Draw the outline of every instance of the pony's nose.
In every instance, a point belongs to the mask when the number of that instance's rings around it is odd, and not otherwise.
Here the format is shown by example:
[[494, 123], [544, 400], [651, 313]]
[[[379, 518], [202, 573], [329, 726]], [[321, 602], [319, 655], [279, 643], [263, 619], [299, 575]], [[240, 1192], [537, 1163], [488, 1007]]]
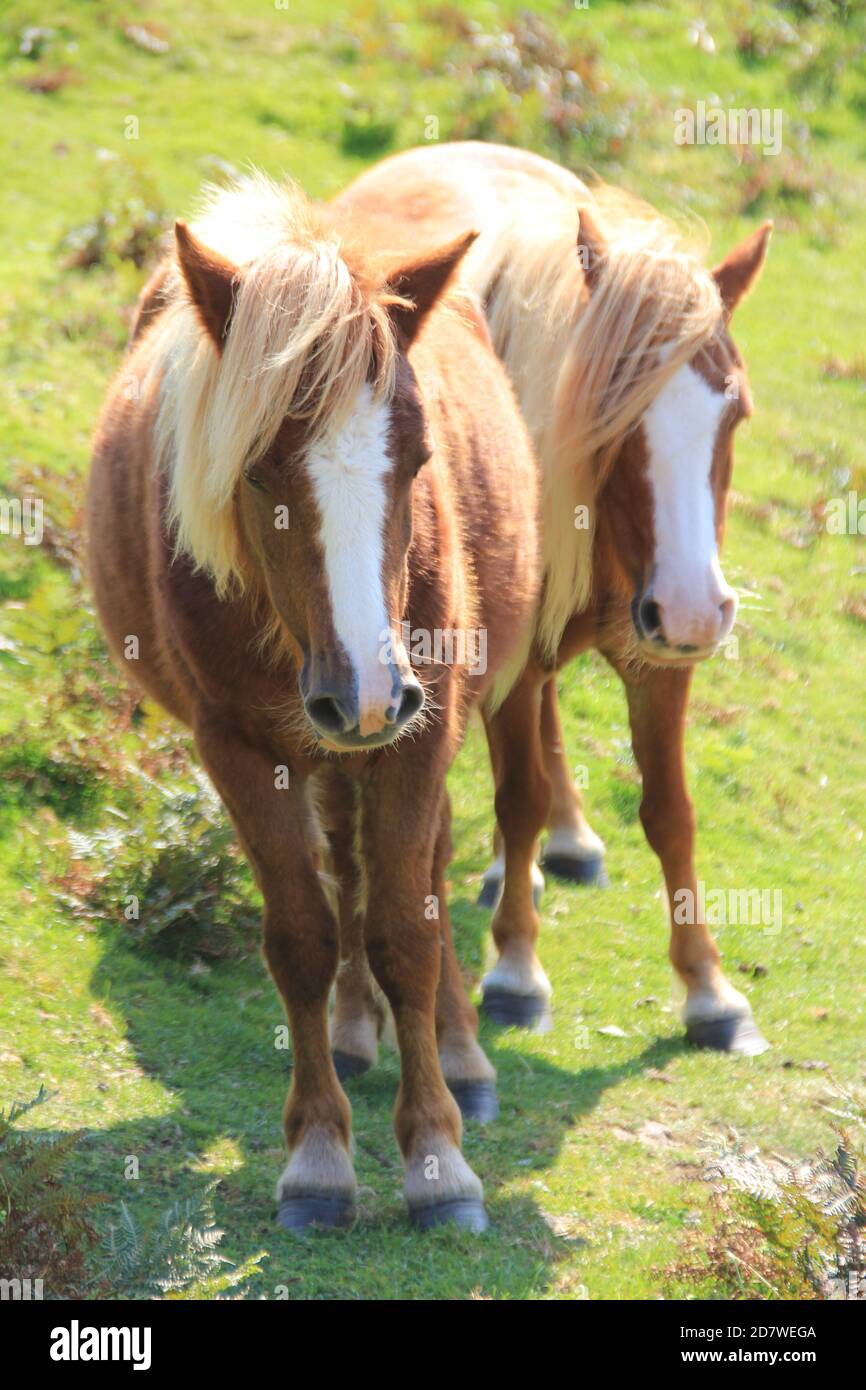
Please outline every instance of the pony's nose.
[[721, 628], [716, 641], [722, 641], [730, 634], [735, 622], [738, 605], [738, 599], [731, 590], [719, 606], [721, 617]]
[[390, 706], [386, 713], [386, 721], [393, 726], [396, 730], [404, 726], [421, 710], [424, 704], [424, 691], [418, 682], [414, 680], [407, 680], [403, 685], [396, 702]]
[[704, 650], [715, 646], [729, 634], [735, 619], [737, 603], [732, 591], [720, 592], [705, 603], [661, 604], [651, 590], [644, 595], [638, 607], [639, 627], [642, 637], [657, 646], [685, 653]]
[[367, 704], [348, 694], [326, 689], [317, 689], [308, 693], [304, 701], [306, 714], [318, 734], [331, 741], [355, 746], [367, 739], [376, 738], [389, 741], [418, 714], [424, 704], [424, 690], [416, 679], [410, 676], [401, 680], [388, 704]]
[[400, 678], [396, 688], [392, 692], [391, 702], [387, 706], [371, 705], [362, 709], [358, 730], [363, 737], [384, 735], [391, 740], [420, 710], [424, 703], [424, 691], [415, 678], [411, 677]]
[[650, 593], [644, 595], [640, 603], [638, 613], [640, 627], [644, 636], [649, 640], [661, 642], [665, 641], [663, 629], [661, 611], [658, 604]]
[[359, 716], [358, 707], [344, 697], [326, 692], [315, 692], [305, 699], [305, 709], [308, 717], [318, 732], [326, 735], [339, 736], [356, 727]]

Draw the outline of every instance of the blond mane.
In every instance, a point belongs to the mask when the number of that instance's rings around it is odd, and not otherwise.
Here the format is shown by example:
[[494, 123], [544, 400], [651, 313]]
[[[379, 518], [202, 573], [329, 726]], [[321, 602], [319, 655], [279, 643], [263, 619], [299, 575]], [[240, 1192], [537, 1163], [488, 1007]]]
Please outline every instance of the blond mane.
[[[623, 191], [601, 185], [590, 189], [575, 179], [565, 188], [533, 179], [531, 193], [502, 208], [494, 229], [471, 251], [465, 277], [486, 300], [492, 338], [510, 373], [540, 458], [542, 473], [543, 551], [545, 590], [536, 638], [545, 654], [554, 655], [569, 617], [591, 602], [596, 500], [624, 438], [632, 430], [667, 378], [720, 332], [723, 320], [719, 293], [701, 254], [670, 221]], [[585, 206], [608, 246], [590, 295], [577, 251], [579, 211]], [[588, 526], [575, 528], [576, 507], [587, 507]]]
[[146, 336], [150, 374], [158, 381], [157, 455], [170, 476], [170, 516], [178, 546], [212, 575], [220, 595], [243, 582], [235, 514], [234, 493], [244, 469], [269, 448], [286, 417], [305, 420], [311, 438], [343, 423], [363, 383], [371, 378], [375, 394], [386, 399], [393, 392], [396, 350], [387, 308], [398, 300], [346, 261], [347, 249], [336, 232], [293, 184], [280, 186], [256, 174], [226, 189], [210, 189], [192, 227], [196, 238], [241, 269], [229, 330], [221, 355], [201, 325], [177, 266], [169, 278], [166, 307]]

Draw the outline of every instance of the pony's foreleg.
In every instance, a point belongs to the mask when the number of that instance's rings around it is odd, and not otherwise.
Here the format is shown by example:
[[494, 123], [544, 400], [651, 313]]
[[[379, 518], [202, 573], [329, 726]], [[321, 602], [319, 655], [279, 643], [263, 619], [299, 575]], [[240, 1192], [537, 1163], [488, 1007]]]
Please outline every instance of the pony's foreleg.
[[697, 1044], [721, 1050], [755, 1054], [768, 1046], [756, 1026], [747, 999], [728, 982], [720, 968], [720, 954], [705, 922], [694, 866], [695, 817], [686, 782], [684, 760], [684, 737], [691, 668], [667, 671], [657, 668], [645, 668], [635, 676], [625, 675], [634, 752], [644, 780], [640, 816], [648, 841], [662, 863], [671, 916], [670, 960], [687, 989], [684, 1013], [687, 1037]]
[[332, 1053], [337, 1075], [342, 1080], [366, 1071], [377, 1061], [378, 1045], [385, 1023], [385, 1005], [368, 965], [364, 937], [365, 884], [358, 840], [360, 830], [358, 789], [355, 781], [332, 771], [327, 778], [322, 800], [338, 903], [340, 956], [330, 1023]]
[[604, 865], [604, 844], [590, 826], [584, 813], [582, 797], [570, 774], [559, 713], [555, 678], [550, 678], [543, 687], [541, 710], [541, 737], [545, 767], [551, 786], [551, 808], [547, 823], [548, 833], [541, 862], [543, 869], [562, 879], [585, 885], [605, 885], [607, 880]]
[[[332, 870], [339, 902], [340, 961], [331, 1016], [332, 1055], [340, 1080], [365, 1072], [376, 1062], [379, 1040], [384, 1029], [387, 1005], [369, 967], [364, 937], [365, 885], [356, 842], [358, 785], [345, 777], [331, 776], [324, 801]], [[442, 951], [441, 969], [436, 1006], [436, 1022], [440, 1059], [446, 1081], [465, 1118], [488, 1122], [497, 1116], [495, 1071], [477, 1041], [478, 1017], [464, 987], [453, 943], [446, 893], [445, 875], [451, 855], [450, 806], [446, 795], [435, 849], [431, 892], [425, 904], [425, 913], [439, 922]]]
[[431, 901], [425, 910], [438, 917], [441, 937], [441, 967], [436, 1003], [436, 1027], [440, 1061], [446, 1082], [464, 1117], [485, 1123], [494, 1120], [498, 1112], [495, 1070], [477, 1041], [478, 1015], [464, 987], [454, 947], [446, 894], [446, 873], [452, 852], [450, 804], [447, 794], [443, 798], [439, 828], [434, 855]]
[[504, 854], [504, 877], [501, 896], [491, 925], [499, 959], [482, 981], [483, 1010], [501, 1023], [532, 1027], [542, 1023], [548, 1013], [551, 986], [534, 950], [539, 928], [534, 882], [538, 839], [550, 811], [550, 784], [544, 766], [540, 735], [541, 678], [528, 667], [499, 710], [485, 719], [497, 784], [495, 805]]
[[[405, 1193], [412, 1222], [423, 1229], [452, 1220], [470, 1231], [484, 1230], [486, 1224], [481, 1183], [461, 1154], [462, 1125], [459, 1108], [444, 1079], [437, 1048], [436, 1005], [442, 955], [440, 922], [428, 912], [435, 844], [430, 835], [430, 809], [435, 813], [444, 790], [445, 758], [440, 765], [409, 750], [395, 758], [384, 758], [363, 785], [363, 820], [365, 855], [369, 882], [365, 934], [368, 958], [373, 971], [391, 1006], [400, 1050], [401, 1076], [395, 1111], [395, 1131], [405, 1164]], [[418, 795], [419, 784], [432, 799], [426, 804]]]
[[283, 1121], [290, 1158], [277, 1187], [280, 1224], [292, 1230], [315, 1224], [343, 1227], [354, 1219], [355, 1177], [350, 1152], [351, 1111], [332, 1064], [327, 1021], [327, 1003], [338, 959], [337, 924], [313, 864], [310, 814], [303, 787], [275, 788], [274, 761], [266, 751], [239, 739], [231, 726], [199, 721], [194, 729], [201, 758], [233, 820], [255, 872], [264, 900], [264, 956], [287, 1010], [293, 1045], [292, 1085], [285, 1106]]

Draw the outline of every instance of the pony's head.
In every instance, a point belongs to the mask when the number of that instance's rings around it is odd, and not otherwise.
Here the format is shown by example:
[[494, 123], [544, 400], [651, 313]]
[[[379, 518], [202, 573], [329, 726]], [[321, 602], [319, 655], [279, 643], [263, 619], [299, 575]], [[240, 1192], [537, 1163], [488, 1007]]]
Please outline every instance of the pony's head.
[[295, 656], [306, 720], [316, 740], [330, 750], [349, 751], [386, 745], [418, 722], [425, 699], [398, 633], [407, 606], [414, 478], [432, 453], [420, 388], [407, 355], [412, 342], [474, 237], [469, 234], [433, 254], [379, 272], [360, 246], [351, 246], [296, 193], [260, 182], [255, 185], [262, 212], [246, 242], [238, 230], [238, 214], [250, 215], [241, 193], [220, 197], [193, 234], [183, 222], [176, 225], [177, 297], [174, 347], [167, 356], [160, 424], [172, 477], [172, 512], [180, 545], [211, 573], [221, 594], [252, 587], [266, 600], [273, 627]]
[[649, 210], [630, 209], [612, 221], [618, 235], [609, 241], [592, 211], [581, 208], [578, 250], [587, 300], [557, 391], [556, 430], [563, 451], [562, 468], [574, 467], [575, 441], [586, 466], [581, 479], [592, 500], [589, 546], [597, 545], [614, 573], [615, 589], [630, 596], [634, 642], [642, 657], [654, 664], [691, 664], [712, 654], [731, 632], [738, 602], [722, 571], [719, 558], [733, 463], [734, 434], [738, 423], [752, 412], [745, 366], [730, 333], [731, 315], [760, 273], [773, 224], [766, 223], [711, 271], [683, 247], [674, 228]]

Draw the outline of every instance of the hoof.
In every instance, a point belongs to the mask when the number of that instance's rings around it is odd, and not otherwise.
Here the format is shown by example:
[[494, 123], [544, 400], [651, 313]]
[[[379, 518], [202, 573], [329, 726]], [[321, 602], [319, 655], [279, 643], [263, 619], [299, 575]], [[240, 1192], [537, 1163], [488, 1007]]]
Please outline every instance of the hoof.
[[[485, 877], [477, 899], [477, 906], [490, 910], [495, 910], [501, 898], [503, 887], [503, 881], [500, 876]], [[544, 886], [543, 881], [533, 881], [533, 904], [536, 910], [540, 907]]]
[[481, 1009], [488, 1018], [501, 1025], [518, 1027], [543, 1032], [548, 1031], [551, 1025], [550, 1005], [547, 997], [539, 994], [521, 994], [494, 987], [483, 991]]
[[751, 1056], [759, 1055], [768, 1049], [770, 1045], [760, 1032], [752, 1017], [748, 1014], [707, 1020], [696, 1020], [686, 1026], [686, 1036], [688, 1041], [698, 1047]]
[[499, 1107], [495, 1081], [487, 1080], [456, 1080], [447, 1083], [452, 1095], [456, 1101], [465, 1120], [473, 1120], [483, 1124], [490, 1123], [498, 1117]]
[[609, 882], [603, 857], [584, 859], [561, 854], [553, 854], [541, 860], [542, 868], [560, 880], [585, 886], [609, 887]]
[[498, 876], [492, 877], [485, 876], [477, 900], [477, 906], [491, 910], [495, 908], [501, 895], [503, 884], [502, 878]]
[[349, 1078], [362, 1075], [371, 1068], [372, 1063], [365, 1058], [339, 1050], [334, 1050], [331, 1055], [337, 1076], [341, 1083]]
[[279, 1203], [277, 1218], [278, 1224], [285, 1229], [297, 1231], [315, 1227], [342, 1229], [350, 1228], [354, 1222], [356, 1214], [353, 1198], [349, 1196], [321, 1193], [289, 1195]]
[[483, 1203], [475, 1198], [449, 1200], [411, 1208], [409, 1212], [411, 1222], [417, 1229], [425, 1231], [452, 1222], [462, 1229], [477, 1234], [482, 1233], [488, 1229], [489, 1222]]

